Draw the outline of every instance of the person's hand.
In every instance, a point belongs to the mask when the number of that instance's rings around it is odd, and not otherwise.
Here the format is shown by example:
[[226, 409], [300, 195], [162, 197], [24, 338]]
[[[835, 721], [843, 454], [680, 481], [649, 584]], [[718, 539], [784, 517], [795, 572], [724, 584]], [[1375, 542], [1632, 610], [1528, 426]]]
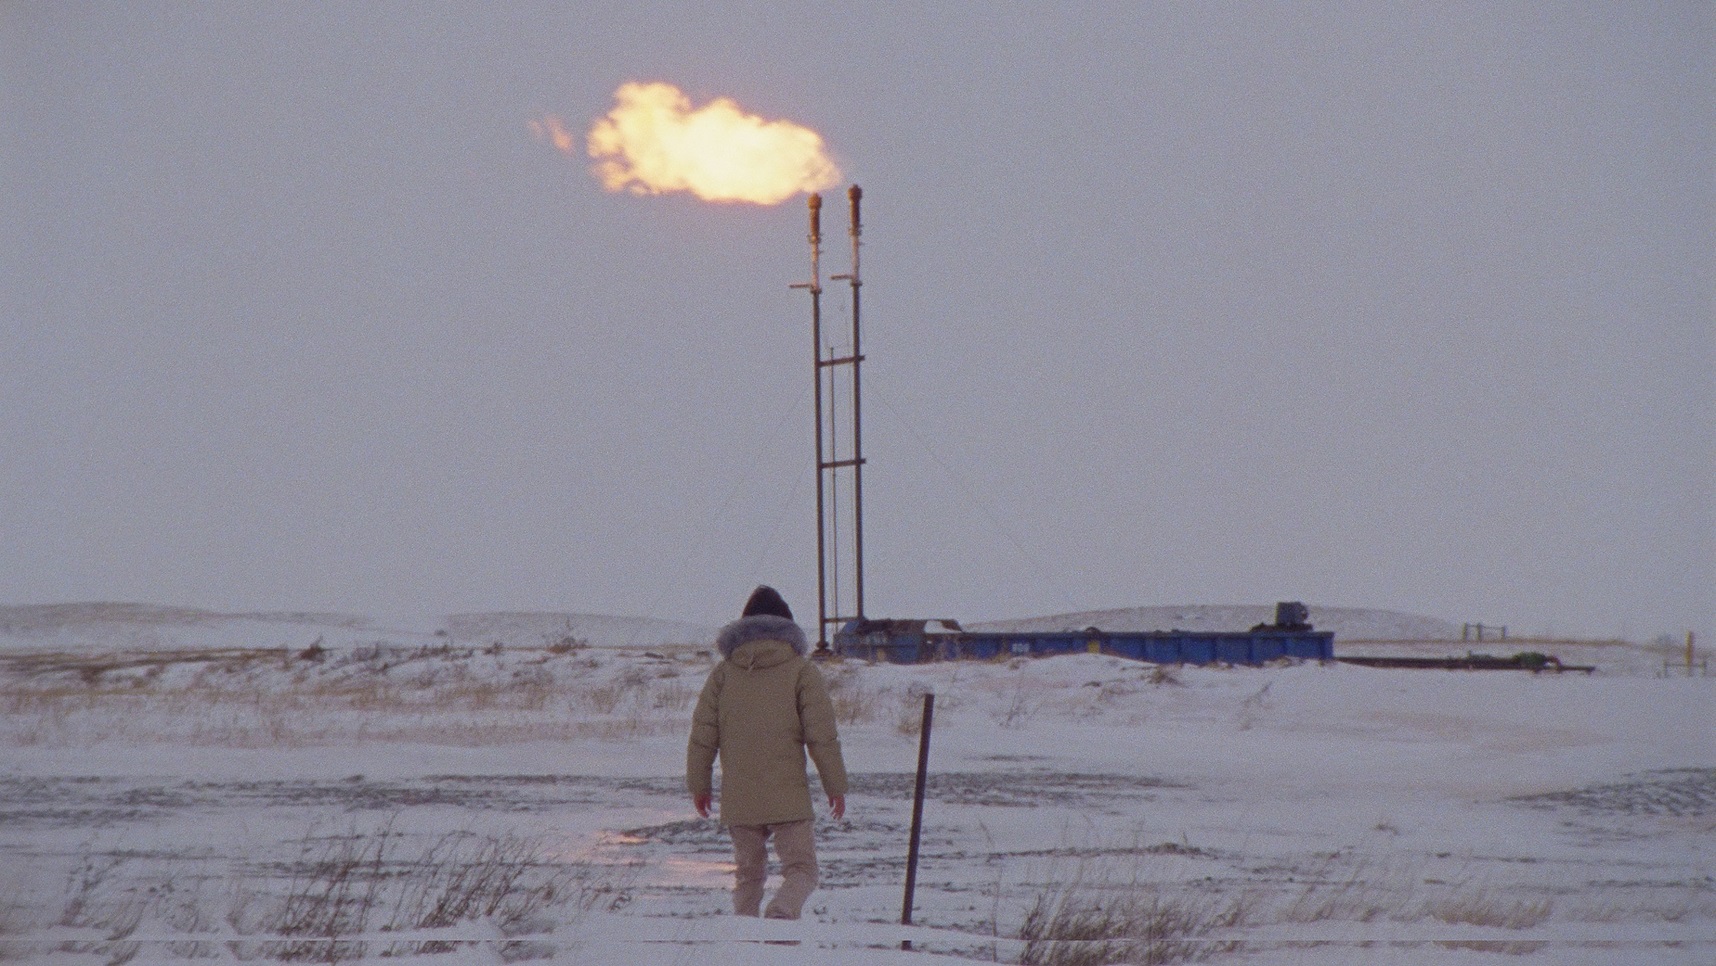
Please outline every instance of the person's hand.
[[842, 795], [829, 795], [828, 802], [833, 818], [838, 821], [843, 819], [845, 810], [845, 797]]
[[693, 796], [693, 801], [694, 807], [700, 817], [706, 818], [710, 816], [713, 802], [713, 796], [711, 792], [705, 792]]

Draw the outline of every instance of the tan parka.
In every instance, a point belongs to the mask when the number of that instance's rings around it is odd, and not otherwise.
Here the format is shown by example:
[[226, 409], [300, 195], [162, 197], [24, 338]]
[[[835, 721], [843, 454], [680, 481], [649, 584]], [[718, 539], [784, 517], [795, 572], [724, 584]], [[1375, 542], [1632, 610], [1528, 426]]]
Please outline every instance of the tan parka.
[[806, 750], [816, 765], [825, 795], [845, 796], [847, 780], [832, 702], [819, 669], [804, 657], [805, 641], [803, 631], [788, 619], [760, 614], [740, 619], [722, 629], [718, 642], [724, 659], [709, 673], [695, 709], [687, 752], [687, 787], [693, 798], [712, 791], [713, 764], [718, 756], [723, 770], [719, 820], [724, 824], [760, 825], [814, 818], [807, 771]]

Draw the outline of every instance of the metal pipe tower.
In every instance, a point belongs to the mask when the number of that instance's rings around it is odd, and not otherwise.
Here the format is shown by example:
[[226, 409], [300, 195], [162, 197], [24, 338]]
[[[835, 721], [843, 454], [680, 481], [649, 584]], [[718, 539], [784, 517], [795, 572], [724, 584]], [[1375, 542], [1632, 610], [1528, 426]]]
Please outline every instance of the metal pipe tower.
[[[853, 184], [848, 191], [850, 210], [851, 272], [830, 277], [848, 282], [851, 300], [851, 339], [848, 352], [825, 344], [821, 315], [821, 196], [813, 193], [809, 199], [811, 281], [791, 286], [810, 291], [815, 391], [813, 396], [815, 413], [818, 615], [817, 652], [827, 654], [831, 627], [865, 616], [862, 471], [865, 464], [862, 443], [861, 365], [862, 361], [860, 307], [861, 188]], [[844, 396], [848, 400], [849, 430], [844, 449], [840, 445], [837, 402]], [[850, 517], [839, 513], [839, 485], [843, 476], [851, 481]], [[849, 529], [851, 538], [843, 543], [840, 535]]]

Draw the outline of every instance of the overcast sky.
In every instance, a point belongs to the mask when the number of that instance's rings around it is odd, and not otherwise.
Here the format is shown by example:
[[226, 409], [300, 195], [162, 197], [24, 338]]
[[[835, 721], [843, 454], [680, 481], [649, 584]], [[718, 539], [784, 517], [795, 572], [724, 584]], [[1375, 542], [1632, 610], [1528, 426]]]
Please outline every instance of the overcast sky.
[[[816, 128], [866, 198], [864, 265], [868, 594], [871, 615], [986, 619], [1147, 604], [1307, 602], [1398, 609], [1529, 633], [1716, 635], [1716, 347], [1712, 277], [1716, 18], [1709, 3], [1622, 4], [432, 3], [8, 3], [0, 7], [0, 233], [0, 603], [125, 600], [221, 608], [423, 612], [541, 608], [722, 622], [759, 580], [778, 584], [802, 617], [815, 614], [810, 338], [803, 198], [770, 208], [605, 192], [586, 164], [532, 137], [530, 121], [555, 114], [581, 135], [626, 80], [657, 80]], [[844, 203], [835, 189], [824, 272], [845, 270]], [[831, 325], [847, 318], [840, 288], [824, 300]]]

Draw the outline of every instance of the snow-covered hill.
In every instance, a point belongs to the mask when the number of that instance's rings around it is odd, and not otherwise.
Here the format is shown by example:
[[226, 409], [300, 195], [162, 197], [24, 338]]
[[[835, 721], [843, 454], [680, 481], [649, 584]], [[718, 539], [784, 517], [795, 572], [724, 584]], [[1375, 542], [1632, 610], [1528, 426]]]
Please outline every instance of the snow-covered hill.
[[193, 608], [130, 603], [95, 602], [0, 607], [0, 650], [112, 650], [135, 651], [230, 648], [306, 647], [320, 638], [325, 646], [338, 647], [383, 639], [403, 643], [427, 641], [433, 638], [434, 627], [383, 627], [360, 615], [321, 613], [222, 613]]
[[443, 625], [454, 642], [477, 644], [499, 642], [527, 646], [555, 643], [567, 637], [598, 647], [660, 647], [676, 645], [710, 645], [719, 629], [701, 625], [660, 619], [556, 612], [498, 612], [451, 615]]
[[482, 645], [497, 643], [529, 647], [550, 645], [568, 637], [595, 647], [653, 647], [710, 642], [717, 629], [675, 621], [587, 614], [539, 612], [474, 613], [437, 617], [374, 618], [362, 615], [304, 612], [224, 613], [193, 608], [126, 603], [73, 603], [0, 607], [0, 650], [109, 651], [304, 648], [316, 643], [330, 649], [377, 644], [408, 646], [439, 643]]

